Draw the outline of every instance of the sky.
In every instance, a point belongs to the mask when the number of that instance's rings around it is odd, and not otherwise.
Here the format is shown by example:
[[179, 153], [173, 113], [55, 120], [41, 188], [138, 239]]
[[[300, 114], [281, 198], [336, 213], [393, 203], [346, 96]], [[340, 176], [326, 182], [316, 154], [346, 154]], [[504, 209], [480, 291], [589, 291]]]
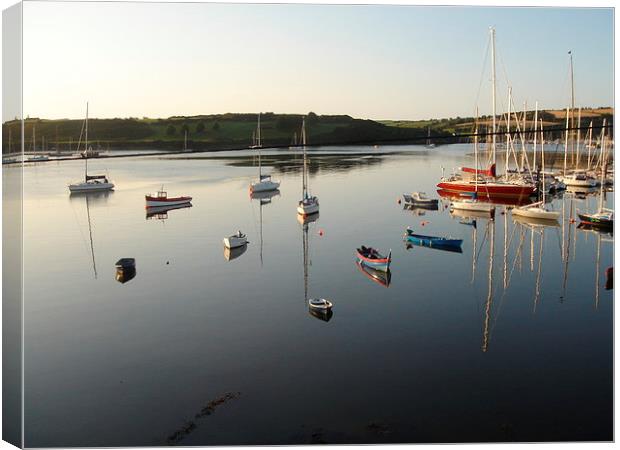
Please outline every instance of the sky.
[[482, 115], [491, 113], [489, 27], [496, 28], [498, 112], [507, 109], [507, 86], [511, 85], [516, 107], [532, 109], [536, 100], [541, 108], [565, 108], [570, 100], [569, 49], [574, 57], [575, 102], [577, 106], [612, 106], [614, 84], [613, 10], [609, 8], [516, 8], [358, 5], [147, 3], [73, 3], [26, 1], [24, 5], [24, 116], [48, 118], [82, 118], [89, 100], [90, 117], [160, 117], [237, 112], [347, 114], [357, 118], [411, 120], [474, 115], [477, 105]]

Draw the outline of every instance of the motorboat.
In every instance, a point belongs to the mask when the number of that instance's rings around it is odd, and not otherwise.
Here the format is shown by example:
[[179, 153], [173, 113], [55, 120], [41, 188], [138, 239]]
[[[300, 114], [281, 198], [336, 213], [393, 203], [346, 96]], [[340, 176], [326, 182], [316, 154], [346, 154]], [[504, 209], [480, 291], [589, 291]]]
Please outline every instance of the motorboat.
[[145, 195], [146, 205], [147, 208], [156, 207], [162, 207], [166, 206], [168, 207], [185, 205], [189, 205], [193, 198], [189, 196], [169, 197], [166, 191], [164, 191], [162, 186], [162, 190], [158, 191], [156, 195], [151, 195], [149, 194]]
[[226, 237], [223, 240], [225, 247], [232, 249], [244, 246], [248, 243], [247, 236], [240, 231], [239, 230], [236, 234]]
[[459, 239], [423, 235], [414, 233], [412, 229], [407, 228], [403, 239], [407, 242], [415, 245], [444, 250], [452, 251], [460, 253], [462, 252], [461, 246], [463, 241]]
[[404, 201], [408, 205], [412, 205], [420, 207], [428, 207], [432, 208], [438, 206], [438, 199], [432, 199], [427, 197], [426, 193], [422, 192], [413, 192], [410, 194], [403, 194]]

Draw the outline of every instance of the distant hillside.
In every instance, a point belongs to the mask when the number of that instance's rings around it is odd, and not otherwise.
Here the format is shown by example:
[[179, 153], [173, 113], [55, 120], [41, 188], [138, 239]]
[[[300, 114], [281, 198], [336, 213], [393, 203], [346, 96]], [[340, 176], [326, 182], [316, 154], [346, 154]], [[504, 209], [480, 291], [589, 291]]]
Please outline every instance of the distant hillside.
[[[250, 146], [257, 119], [256, 114], [229, 114], [224, 114], [158, 119], [143, 118], [111, 119], [89, 119], [89, 140], [93, 148], [108, 149], [153, 149], [182, 150], [184, 137], [187, 130], [188, 149], [199, 150], [241, 149]], [[379, 121], [356, 119], [346, 115], [317, 115], [311, 112], [306, 115], [306, 122], [309, 145], [386, 144], [425, 143], [429, 126], [435, 143], [455, 142], [454, 134], [467, 134], [473, 131], [474, 119], [470, 117], [415, 121]], [[53, 120], [30, 118], [25, 121], [25, 151], [32, 150], [33, 127], [36, 133], [36, 150], [41, 151], [42, 140], [45, 140], [45, 151], [54, 151], [58, 146], [62, 152], [75, 151], [83, 125], [83, 120]], [[263, 113], [260, 118], [264, 146], [288, 147], [300, 133], [302, 115]], [[587, 126], [592, 119], [599, 126], [605, 117], [608, 123], [613, 123], [613, 108], [608, 108], [582, 109], [582, 126]], [[12, 152], [18, 148], [20, 123], [13, 121], [3, 124], [3, 153], [8, 152], [10, 132]], [[539, 115], [546, 127], [563, 127], [565, 122], [565, 111], [541, 111]], [[532, 126], [534, 111], [527, 113], [528, 128]], [[490, 126], [489, 117], [482, 117], [479, 122]]]

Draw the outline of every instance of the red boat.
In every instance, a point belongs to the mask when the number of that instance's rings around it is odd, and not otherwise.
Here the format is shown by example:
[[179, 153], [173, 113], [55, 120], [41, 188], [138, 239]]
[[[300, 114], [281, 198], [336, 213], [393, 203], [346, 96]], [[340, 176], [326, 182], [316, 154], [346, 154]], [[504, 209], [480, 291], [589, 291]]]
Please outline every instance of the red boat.
[[[489, 196], [485, 195], [479, 191], [478, 192], [477, 198], [489, 203], [501, 205], [508, 205], [523, 206], [531, 203], [530, 196], [516, 197], [511, 197]], [[450, 191], [442, 189], [438, 189], [437, 192], [440, 197], [458, 200], [464, 200], [462, 199], [471, 197], [471, 194], [455, 191]]]
[[188, 196], [170, 197], [167, 196], [167, 192], [162, 190], [158, 191], [156, 196], [148, 195], [145, 196], [146, 202], [146, 207], [174, 206], [183, 205], [189, 204], [193, 198]]
[[391, 249], [387, 257], [382, 255], [375, 249], [371, 247], [366, 247], [362, 245], [361, 247], [357, 249], [357, 256], [360, 261], [367, 266], [376, 270], [387, 272], [389, 268], [391, 261]]
[[482, 180], [469, 180], [457, 178], [447, 180], [443, 180], [437, 184], [437, 188], [441, 190], [458, 194], [476, 194], [479, 199], [485, 199], [501, 198], [499, 199], [510, 198], [520, 200], [526, 202], [536, 191], [535, 185], [524, 183], [524, 184]]

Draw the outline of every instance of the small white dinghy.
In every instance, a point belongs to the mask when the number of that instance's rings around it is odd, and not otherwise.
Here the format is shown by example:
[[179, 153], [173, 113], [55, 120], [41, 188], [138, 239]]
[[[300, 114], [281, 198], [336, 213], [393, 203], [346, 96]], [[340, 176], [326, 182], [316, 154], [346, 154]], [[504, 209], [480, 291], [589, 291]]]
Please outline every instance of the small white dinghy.
[[326, 299], [320, 298], [317, 298], [313, 299], [309, 299], [308, 301], [308, 305], [310, 309], [317, 311], [325, 312], [330, 311], [333, 306], [332, 302]]
[[227, 237], [223, 239], [223, 244], [224, 242], [225, 247], [231, 249], [241, 247], [248, 243], [247, 236], [240, 231], [235, 234]]

